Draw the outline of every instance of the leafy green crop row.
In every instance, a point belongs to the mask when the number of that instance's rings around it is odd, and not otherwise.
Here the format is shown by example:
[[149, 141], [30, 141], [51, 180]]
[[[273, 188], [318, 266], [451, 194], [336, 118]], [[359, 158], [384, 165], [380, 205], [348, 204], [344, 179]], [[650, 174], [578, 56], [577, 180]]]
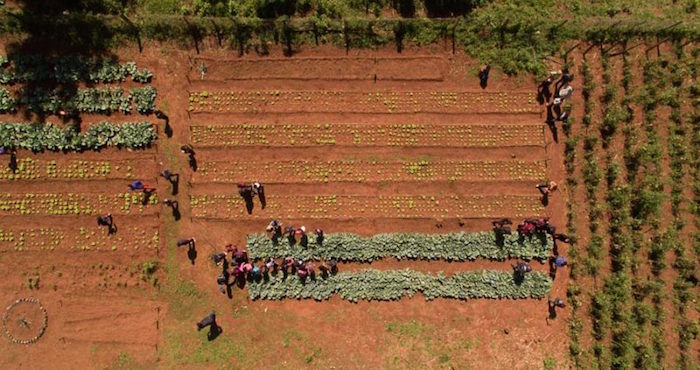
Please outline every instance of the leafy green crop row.
[[127, 114], [132, 112], [132, 101], [136, 106], [136, 110], [142, 114], [149, 114], [153, 111], [155, 106], [156, 90], [150, 86], [141, 88], [130, 88], [131, 95], [125, 95], [123, 89], [119, 87], [113, 88], [95, 88], [79, 89], [74, 92], [56, 90], [50, 91], [37, 89], [29, 91], [22, 91], [18, 93], [18, 97], [13, 97], [11, 93], [4, 88], [0, 88], [0, 113], [15, 113], [19, 105], [26, 106], [29, 111], [58, 114], [60, 110], [69, 111], [75, 111], [87, 113], [107, 114], [120, 111]]
[[249, 235], [247, 240], [248, 252], [252, 258], [263, 258], [270, 257], [281, 258], [289, 256], [306, 259], [327, 259], [332, 257], [347, 261], [370, 262], [376, 259], [392, 257], [399, 259], [445, 259], [451, 261], [463, 261], [481, 258], [496, 260], [504, 260], [508, 258], [516, 258], [545, 260], [551, 255], [552, 241], [545, 233], [520, 241], [517, 234], [504, 235], [503, 246], [498, 245], [493, 232], [486, 231], [482, 232], [468, 233], [463, 232], [444, 234], [408, 234], [401, 233], [379, 234], [368, 237], [347, 233], [326, 234], [321, 246], [316, 243], [316, 235], [309, 234], [310, 244], [305, 248], [296, 243], [293, 247], [283, 238], [276, 244], [262, 234]]
[[343, 299], [355, 302], [362, 300], [376, 300], [380, 301], [397, 300], [405, 296], [411, 296], [420, 291], [428, 301], [437, 298], [470, 299], [480, 298], [497, 299], [521, 299], [534, 298], [539, 299], [545, 297], [551, 288], [552, 280], [545, 273], [535, 272], [527, 274], [522, 282], [516, 283], [511, 272], [490, 270], [457, 273], [449, 277], [439, 273], [435, 275], [409, 270], [380, 270], [369, 269], [357, 271], [346, 272], [324, 278], [319, 277], [303, 281], [292, 274], [285, 279], [282, 275], [272, 276], [267, 281], [251, 282], [248, 287], [249, 295], [252, 299], [271, 299], [275, 300], [287, 298], [324, 300], [328, 299], [334, 294], [339, 294]]
[[90, 126], [83, 132], [79, 132], [73, 125], [62, 128], [53, 124], [0, 123], [0, 146], [7, 148], [28, 149], [36, 152], [45, 150], [58, 151], [71, 151], [98, 150], [106, 146], [124, 147], [134, 149], [149, 147], [157, 138], [156, 127], [152, 124], [147, 122], [121, 123], [101, 122]]
[[9, 57], [0, 56], [0, 84], [10, 84], [20, 82], [54, 80], [60, 83], [83, 81], [98, 83], [108, 83], [124, 81], [130, 76], [134, 82], [145, 83], [150, 82], [153, 75], [149, 69], [138, 69], [136, 63], [132, 62], [121, 64], [117, 61], [112, 59], [95, 59], [78, 56], [65, 56], [51, 59], [38, 55], [14, 55]]

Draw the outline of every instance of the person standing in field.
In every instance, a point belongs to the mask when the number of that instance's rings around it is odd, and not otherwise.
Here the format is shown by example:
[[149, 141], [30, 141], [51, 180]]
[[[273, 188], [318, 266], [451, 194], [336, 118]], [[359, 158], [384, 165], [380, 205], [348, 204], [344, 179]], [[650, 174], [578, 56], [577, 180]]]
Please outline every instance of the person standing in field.
[[103, 226], [107, 226], [109, 235], [116, 233], [117, 229], [117, 228], [113, 221], [113, 217], [111, 213], [108, 214], [104, 216], [98, 216], [97, 221], [98, 225]]
[[487, 64], [483, 66], [482, 67], [479, 72], [480, 85], [483, 90], [487, 87], [490, 71], [490, 66], [491, 65]]

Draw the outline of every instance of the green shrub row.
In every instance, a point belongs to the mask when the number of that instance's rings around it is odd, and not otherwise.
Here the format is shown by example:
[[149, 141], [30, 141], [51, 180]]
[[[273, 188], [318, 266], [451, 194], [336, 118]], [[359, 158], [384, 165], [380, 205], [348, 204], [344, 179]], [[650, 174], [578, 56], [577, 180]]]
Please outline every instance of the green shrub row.
[[108, 83], [125, 81], [129, 76], [134, 82], [149, 83], [154, 75], [147, 69], [138, 69], [135, 62], [127, 62], [121, 65], [117, 60], [102, 58], [92, 58], [80, 56], [65, 56], [54, 58], [49, 58], [39, 55], [13, 55], [9, 57], [0, 56], [0, 84], [8, 84], [50, 80], [54, 80], [61, 83], [84, 81], [98, 83]]
[[158, 138], [155, 126], [149, 122], [122, 123], [101, 122], [90, 126], [83, 132], [79, 132], [73, 125], [62, 128], [53, 124], [5, 123], [0, 123], [0, 146], [7, 148], [27, 149], [37, 152], [45, 150], [56, 151], [72, 151], [97, 150], [109, 146], [137, 149], [148, 147]]
[[108, 88], [94, 88], [78, 89], [74, 92], [57, 90], [50, 91], [38, 89], [17, 92], [18, 97], [13, 97], [11, 93], [4, 88], [0, 88], [0, 113], [15, 113], [19, 106], [26, 106], [28, 110], [35, 112], [56, 114], [60, 111], [76, 111], [85, 113], [108, 114], [115, 112], [131, 113], [133, 102], [138, 112], [142, 114], [151, 114], [155, 107], [156, 91], [152, 86], [145, 87], [130, 89], [130, 95], [125, 95], [122, 87]]
[[545, 234], [541, 234], [520, 240], [518, 234], [505, 235], [502, 246], [497, 243], [494, 232], [489, 231], [469, 233], [463, 232], [444, 234], [429, 234], [397, 233], [379, 234], [367, 237], [349, 233], [333, 233], [325, 235], [322, 245], [316, 244], [316, 236], [310, 233], [308, 247], [303, 247], [298, 244], [292, 245], [283, 237], [276, 244], [264, 234], [248, 235], [247, 246], [249, 255], [253, 258], [265, 258], [269, 257], [282, 258], [290, 256], [306, 259], [324, 259], [335, 258], [346, 261], [371, 262], [377, 259], [393, 257], [399, 259], [414, 259], [460, 261], [474, 260], [480, 258], [495, 260], [514, 258], [546, 260], [551, 254], [553, 245], [552, 239]]
[[355, 302], [360, 300], [379, 301], [398, 300], [405, 296], [411, 296], [420, 291], [428, 301], [437, 298], [468, 299], [484, 298], [491, 299], [522, 299], [533, 298], [540, 299], [546, 296], [552, 286], [552, 280], [545, 273], [535, 272], [527, 274], [522, 282], [516, 283], [512, 272], [489, 270], [457, 273], [451, 276], [427, 274], [410, 270], [368, 270], [344, 272], [324, 278], [318, 276], [314, 279], [308, 278], [304, 281], [292, 274], [284, 278], [280, 272], [277, 276], [270, 276], [268, 280], [263, 279], [259, 282], [251, 282], [248, 286], [249, 296], [253, 299], [269, 299], [276, 300], [288, 298], [324, 300], [328, 299], [334, 294], [338, 294], [343, 299]]

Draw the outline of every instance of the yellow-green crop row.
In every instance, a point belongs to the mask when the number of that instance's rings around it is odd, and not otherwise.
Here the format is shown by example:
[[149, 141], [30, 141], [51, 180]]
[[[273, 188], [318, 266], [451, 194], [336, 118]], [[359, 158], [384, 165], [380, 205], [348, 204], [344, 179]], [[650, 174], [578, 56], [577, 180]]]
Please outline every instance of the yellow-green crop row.
[[267, 196], [267, 204], [265, 209], [261, 210], [256, 200], [254, 213], [248, 215], [242, 198], [237, 194], [216, 194], [190, 195], [190, 203], [193, 217], [220, 219], [279, 218], [288, 219], [311, 218], [335, 218], [339, 219], [362, 218], [461, 218], [530, 217], [545, 214], [538, 195], [497, 195], [441, 196], [410, 195], [386, 196], [344, 195], [313, 195]]
[[108, 235], [106, 227], [90, 226], [77, 229], [65, 229], [50, 227], [19, 229], [0, 229], [0, 251], [123, 251], [132, 251], [142, 249], [156, 249], [159, 245], [159, 233], [156, 227], [145, 227], [135, 226], [120, 228], [116, 234]]
[[281, 146], [285, 147], [342, 145], [349, 146], [424, 146], [447, 147], [494, 147], [545, 146], [544, 130], [542, 124], [442, 124], [420, 123], [392, 124], [352, 123], [293, 124], [239, 123], [223, 125], [195, 125], [191, 127], [191, 141], [195, 146], [204, 147], [231, 146]]
[[111, 179], [134, 179], [134, 163], [127, 161], [120, 161], [115, 164], [111, 161], [99, 160], [49, 160], [26, 158], [22, 158], [18, 160], [16, 172], [8, 167], [3, 167], [0, 171], [0, 180], [88, 180]]
[[399, 92], [390, 91], [378, 92], [311, 90], [281, 91], [277, 90], [263, 90], [259, 91], [219, 91], [213, 92], [203, 91], [190, 93], [188, 110], [192, 112], [239, 113], [308, 113], [315, 112], [340, 113], [344, 112], [365, 113], [535, 113], [539, 111], [534, 94], [529, 92], [420, 91], [413, 92], [409, 91]]
[[438, 160], [414, 158], [403, 160], [358, 160], [350, 159], [331, 161], [296, 160], [268, 162], [234, 161], [209, 161], [201, 163], [193, 176], [193, 181], [202, 183], [209, 182], [237, 183], [252, 179], [265, 183], [279, 182], [290, 183], [366, 182], [371, 181], [538, 181], [546, 179], [546, 165], [544, 161], [486, 161]]
[[63, 215], [94, 215], [108, 213], [127, 215], [128, 214], [148, 214], [155, 213], [155, 208], [150, 206], [158, 202], [157, 197], [154, 193], [144, 206], [143, 201], [143, 193], [139, 192], [130, 193], [126, 192], [114, 194], [89, 194], [83, 193], [79, 194], [67, 193], [0, 193], [0, 216], [11, 215], [40, 215], [44, 216]]

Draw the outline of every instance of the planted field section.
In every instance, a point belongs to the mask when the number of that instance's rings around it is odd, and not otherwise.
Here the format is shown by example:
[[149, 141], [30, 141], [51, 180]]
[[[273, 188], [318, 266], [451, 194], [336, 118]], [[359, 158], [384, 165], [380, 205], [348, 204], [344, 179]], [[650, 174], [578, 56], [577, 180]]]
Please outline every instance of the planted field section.
[[120, 228], [118, 233], [114, 235], [108, 235], [106, 228], [96, 226], [88, 228], [83, 227], [70, 229], [49, 227], [43, 228], [28, 228], [12, 229], [0, 228], [0, 252], [17, 251], [130, 251], [142, 249], [153, 250], [159, 247], [159, 234], [157, 226], [146, 227], [134, 226]]
[[241, 123], [243, 124], [191, 126], [191, 141], [195, 146], [204, 147], [239, 146], [269, 146], [292, 147], [337, 145], [348, 146], [425, 146], [448, 147], [496, 147], [545, 146], [544, 127], [539, 124], [467, 124], [447, 125], [423, 123], [397, 124], [341, 124], [337, 123], [317, 124], [269, 124]]
[[314, 161], [303, 160], [270, 162], [228, 161], [209, 161], [198, 165], [198, 171], [193, 174], [193, 182], [202, 183], [212, 182], [217, 183], [236, 183], [251, 179], [266, 183], [306, 183], [394, 181], [538, 181], [546, 178], [546, 165], [544, 161], [471, 161], [422, 159], [416, 158], [412, 160], [358, 160]]
[[494, 260], [502, 260], [514, 258], [546, 260], [551, 254], [553, 246], [552, 239], [545, 234], [539, 234], [535, 236], [521, 239], [516, 233], [505, 235], [502, 241], [497, 240], [494, 232], [490, 231], [469, 233], [464, 232], [444, 234], [417, 234], [401, 233], [379, 234], [368, 237], [347, 233], [334, 233], [325, 235], [322, 244], [316, 244], [316, 235], [310, 234], [308, 247], [303, 247], [298, 244], [292, 245], [283, 237], [276, 244], [264, 234], [247, 235], [247, 251], [251, 258], [283, 258], [291, 256], [304, 259], [326, 259], [335, 258], [345, 261], [370, 262], [381, 258], [414, 259], [460, 261], [474, 260], [480, 258]]
[[535, 102], [534, 94], [527, 92], [500, 92], [496, 93], [480, 92], [445, 92], [441, 91], [427, 92], [420, 91], [412, 92], [378, 92], [299, 90], [295, 91], [265, 90], [263, 91], [242, 91], [194, 92], [190, 93], [188, 110], [195, 113], [201, 112], [242, 113], [416, 113], [535, 113], [540, 111]]
[[108, 83], [125, 81], [129, 76], [134, 82], [149, 83], [154, 74], [147, 69], [138, 69], [136, 63], [132, 62], [121, 63], [112, 59], [89, 58], [81, 56], [64, 56], [50, 59], [40, 55], [14, 55], [10, 57], [0, 56], [0, 84], [8, 84], [35, 81], [55, 80], [61, 83], [83, 81], [88, 81], [96, 83]]
[[441, 274], [434, 275], [408, 270], [368, 270], [341, 273], [329, 276], [325, 279], [318, 277], [304, 281], [295, 276], [289, 276], [285, 279], [281, 274], [271, 276], [268, 281], [252, 282], [248, 284], [249, 296], [253, 299], [271, 299], [275, 300], [288, 298], [324, 300], [328, 299], [334, 294], [338, 294], [341, 298], [354, 302], [361, 300], [376, 300], [381, 301], [398, 300], [405, 296], [411, 296], [420, 291], [428, 301], [436, 298], [469, 299], [485, 298], [490, 299], [526, 299], [530, 298], [541, 299], [547, 295], [552, 285], [551, 279], [545, 274], [538, 272], [531, 272], [520, 282], [513, 281], [513, 272], [489, 270], [458, 273], [448, 277]]
[[66, 215], [93, 215], [111, 213], [116, 215], [141, 214], [152, 214], [156, 212], [154, 205], [159, 201], [154, 193], [144, 205], [143, 192], [127, 193], [108, 194], [38, 193], [26, 193], [22, 194], [12, 193], [0, 193], [0, 216], [32, 215], [41, 216]]
[[36, 180], [40, 181], [49, 180], [74, 181], [85, 180], [131, 180], [135, 179], [134, 173], [145, 173], [144, 169], [151, 167], [155, 174], [155, 167], [152, 161], [136, 160], [105, 161], [101, 160], [50, 160], [26, 158], [22, 158], [17, 161], [17, 169], [14, 171], [8, 167], [0, 167], [0, 180]]
[[310, 80], [314, 79], [333, 80], [396, 80], [406, 81], [417, 80], [439, 81], [443, 79], [444, 59], [437, 57], [427, 57], [398, 57], [380, 58], [370, 57], [320, 57], [270, 58], [255, 60], [230, 59], [226, 60], [213, 60], [198, 58], [195, 62], [198, 68], [193, 69], [190, 75], [191, 80], [246, 80], [257, 79]]
[[256, 218], [267, 219], [274, 217], [290, 219], [309, 218], [325, 218], [348, 219], [360, 217], [379, 218], [471, 218], [514, 217], [530, 217], [544, 214], [544, 209], [538, 196], [501, 195], [445, 196], [406, 195], [388, 196], [340, 195], [315, 196], [311, 195], [267, 196], [267, 207], [261, 211], [256, 198], [255, 209], [250, 216], [246, 211], [243, 199], [237, 194], [220, 194], [190, 195], [190, 203], [193, 217], [216, 219], [245, 219]]
[[102, 122], [89, 126], [84, 132], [80, 132], [72, 125], [65, 128], [49, 123], [14, 123], [0, 122], [0, 146], [7, 148], [27, 149], [37, 152], [45, 150], [58, 151], [72, 151], [97, 150], [109, 146], [121, 148], [138, 149], [149, 147], [157, 138], [156, 126], [148, 122], [140, 122], [134, 123], [128, 122], [122, 123]]
[[57, 114], [62, 110], [70, 112], [75, 111], [83, 113], [108, 114], [119, 112], [127, 114], [131, 113], [134, 106], [137, 112], [144, 114], [151, 114], [155, 108], [156, 90], [150, 86], [140, 88], [131, 88], [127, 95], [121, 87], [106, 88], [91, 88], [79, 89], [75, 92], [71, 91], [35, 89], [28, 91], [19, 91], [14, 98], [11, 93], [4, 88], [0, 88], [0, 113], [15, 113], [20, 106], [24, 106], [29, 110], [35, 112]]

